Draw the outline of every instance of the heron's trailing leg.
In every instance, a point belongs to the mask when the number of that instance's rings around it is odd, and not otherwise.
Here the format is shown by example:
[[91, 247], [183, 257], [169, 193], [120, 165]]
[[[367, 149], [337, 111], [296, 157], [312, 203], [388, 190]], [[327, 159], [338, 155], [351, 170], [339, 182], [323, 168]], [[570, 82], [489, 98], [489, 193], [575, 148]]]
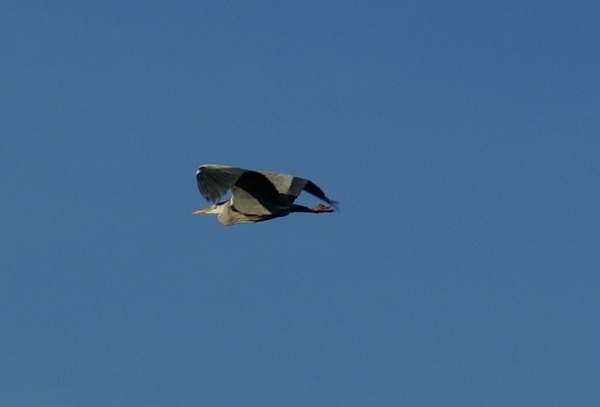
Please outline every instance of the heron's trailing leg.
[[334, 210], [330, 207], [320, 204], [313, 208], [311, 208], [301, 205], [293, 204], [290, 209], [289, 213], [295, 212], [314, 213], [318, 213], [333, 212]]
[[324, 204], [320, 204], [310, 210], [312, 211], [310, 212], [317, 213], [332, 212], [334, 211], [331, 207], [323, 205]]

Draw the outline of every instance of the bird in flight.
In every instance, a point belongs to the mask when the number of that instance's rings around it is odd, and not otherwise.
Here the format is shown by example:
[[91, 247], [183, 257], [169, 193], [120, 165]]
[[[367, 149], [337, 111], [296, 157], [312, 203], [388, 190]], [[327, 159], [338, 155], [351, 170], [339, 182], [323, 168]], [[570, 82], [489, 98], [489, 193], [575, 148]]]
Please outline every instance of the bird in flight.
[[[308, 213], [320, 213], [333, 212], [337, 202], [330, 200], [320, 188], [309, 180], [285, 174], [264, 171], [260, 172], [221, 165], [210, 164], [200, 166], [196, 173], [197, 182], [200, 193], [203, 197], [214, 204], [206, 208], [197, 210], [192, 214], [218, 214], [218, 221], [225, 226], [241, 223], [255, 223], [285, 216], [291, 213], [299, 212]], [[303, 190], [319, 198], [331, 206], [320, 204], [312, 208], [293, 203]], [[218, 201], [228, 190], [232, 190], [230, 199], [223, 201]]]

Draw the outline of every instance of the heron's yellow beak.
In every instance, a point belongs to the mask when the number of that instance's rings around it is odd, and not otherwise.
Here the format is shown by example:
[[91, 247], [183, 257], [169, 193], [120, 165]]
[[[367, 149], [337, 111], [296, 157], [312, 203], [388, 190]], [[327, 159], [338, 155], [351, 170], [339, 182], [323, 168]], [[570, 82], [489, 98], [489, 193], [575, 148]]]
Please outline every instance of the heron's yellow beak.
[[208, 207], [196, 210], [197, 211], [192, 212], [192, 214], [210, 214], [219, 213], [219, 209], [217, 205], [213, 205]]

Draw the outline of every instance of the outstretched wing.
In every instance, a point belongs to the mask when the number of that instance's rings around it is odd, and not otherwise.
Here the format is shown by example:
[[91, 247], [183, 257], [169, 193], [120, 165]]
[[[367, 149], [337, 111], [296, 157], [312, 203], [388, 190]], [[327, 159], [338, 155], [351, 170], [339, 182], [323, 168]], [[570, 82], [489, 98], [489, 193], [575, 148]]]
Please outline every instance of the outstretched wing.
[[309, 180], [297, 177], [291, 175], [271, 172], [261, 172], [276, 188], [280, 195], [280, 200], [286, 204], [291, 205], [303, 190], [311, 194], [335, 207], [336, 207], [337, 202], [329, 199], [321, 189], [315, 184]]
[[242, 176], [246, 170], [239, 168], [220, 165], [209, 164], [200, 166], [196, 173], [197, 182], [200, 193], [205, 199], [214, 203], [218, 201], [238, 180]]
[[265, 171], [261, 173], [275, 188], [279, 196], [280, 203], [285, 206], [291, 205], [300, 194], [308, 181], [301, 178], [286, 174]]
[[265, 175], [258, 172], [240, 168], [209, 164], [200, 166], [196, 174], [198, 186], [201, 195], [210, 201], [215, 202], [219, 200], [230, 189], [233, 197], [232, 202], [237, 210], [247, 213], [253, 213], [259, 211], [259, 207], [274, 209], [280, 205], [280, 194], [276, 188]]
[[232, 206], [237, 210], [246, 214], [253, 214], [266, 215], [278, 212], [281, 204], [280, 195], [275, 187], [262, 173], [246, 170], [231, 188], [232, 194]]

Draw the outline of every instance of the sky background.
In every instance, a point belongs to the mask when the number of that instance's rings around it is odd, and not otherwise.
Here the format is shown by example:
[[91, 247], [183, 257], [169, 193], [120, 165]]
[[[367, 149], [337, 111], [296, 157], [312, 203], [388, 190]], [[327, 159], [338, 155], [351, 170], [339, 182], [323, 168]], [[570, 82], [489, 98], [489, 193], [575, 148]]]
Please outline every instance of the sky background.
[[[597, 406], [600, 395], [600, 6], [597, 1], [304, 1], [300, 2], [110, 1], [4, 1], [0, 7], [0, 405], [18, 407], [122, 406]], [[339, 213], [315, 215], [298, 214], [255, 225], [220, 226], [215, 216], [192, 216], [191, 211], [207, 205], [196, 189], [195, 170], [205, 162], [284, 172], [311, 179], [341, 205]], [[317, 204], [315, 197], [302, 195], [297, 203]]]

